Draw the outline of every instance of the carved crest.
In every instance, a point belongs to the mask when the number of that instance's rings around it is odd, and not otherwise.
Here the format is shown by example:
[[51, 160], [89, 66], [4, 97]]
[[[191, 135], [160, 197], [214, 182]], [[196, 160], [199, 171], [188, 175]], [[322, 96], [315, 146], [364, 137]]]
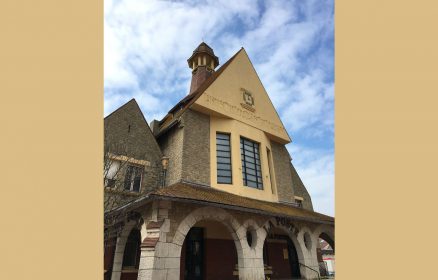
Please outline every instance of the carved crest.
[[255, 110], [255, 104], [253, 95], [250, 92], [243, 88], [241, 88], [243, 99], [243, 103], [241, 103], [241, 106], [246, 109], [252, 112], [256, 111]]

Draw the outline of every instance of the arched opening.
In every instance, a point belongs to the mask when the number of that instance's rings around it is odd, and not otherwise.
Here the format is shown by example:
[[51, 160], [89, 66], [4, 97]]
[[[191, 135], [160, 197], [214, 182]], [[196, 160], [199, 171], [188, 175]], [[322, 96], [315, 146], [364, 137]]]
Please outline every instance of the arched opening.
[[320, 275], [329, 277], [331, 276], [335, 277], [335, 260], [334, 245], [334, 241], [328, 234], [323, 232], [319, 236], [318, 240], [317, 253], [317, 257], [319, 265]]
[[116, 248], [117, 239], [115, 236], [104, 241], [104, 280], [110, 280], [111, 278], [113, 266], [115, 250]]
[[298, 254], [296, 246], [287, 233], [280, 228], [271, 228], [266, 237], [263, 248], [263, 259], [265, 267], [265, 275], [273, 280], [278, 279], [300, 279], [301, 277], [300, 267]]
[[209, 220], [203, 220], [195, 224], [189, 231], [186, 236], [181, 250], [180, 267], [180, 280], [238, 280], [238, 266], [237, 268], [238, 259], [235, 242], [228, 228], [223, 224], [217, 221]]
[[138, 271], [140, 259], [141, 232], [137, 229], [132, 229], [127, 239], [125, 246], [123, 257], [122, 267], [121, 280], [136, 280], [138, 275]]

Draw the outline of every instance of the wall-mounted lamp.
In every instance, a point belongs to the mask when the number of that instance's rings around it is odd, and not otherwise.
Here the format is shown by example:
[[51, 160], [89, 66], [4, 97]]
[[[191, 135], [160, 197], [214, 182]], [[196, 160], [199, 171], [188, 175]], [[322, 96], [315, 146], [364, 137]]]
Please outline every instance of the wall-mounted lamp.
[[169, 157], [165, 156], [163, 156], [161, 160], [163, 170], [167, 170], [168, 165], [169, 161]]
[[163, 156], [161, 160], [162, 167], [163, 171], [162, 182], [162, 187], [166, 186], [165, 185], [166, 179], [166, 175], [169, 162], [169, 157], [165, 156]]

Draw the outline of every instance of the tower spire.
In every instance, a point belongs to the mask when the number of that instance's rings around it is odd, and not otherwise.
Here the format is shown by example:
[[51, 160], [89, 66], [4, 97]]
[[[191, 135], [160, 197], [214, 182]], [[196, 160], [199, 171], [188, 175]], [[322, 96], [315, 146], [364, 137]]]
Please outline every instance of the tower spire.
[[187, 60], [189, 68], [193, 69], [192, 70], [192, 79], [191, 83], [190, 92], [191, 93], [195, 92], [202, 83], [213, 73], [215, 68], [219, 65], [219, 60], [217, 56], [215, 56], [213, 49], [204, 42], [202, 42], [193, 52], [192, 56]]

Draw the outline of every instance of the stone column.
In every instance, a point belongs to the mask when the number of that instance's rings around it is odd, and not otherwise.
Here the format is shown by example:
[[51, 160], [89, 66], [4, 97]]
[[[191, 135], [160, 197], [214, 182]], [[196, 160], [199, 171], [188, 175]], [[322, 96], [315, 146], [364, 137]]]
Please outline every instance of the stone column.
[[[303, 255], [303, 259], [299, 261], [307, 267], [300, 266], [301, 276], [306, 279], [318, 279], [319, 267], [317, 258], [316, 249], [318, 243], [311, 231], [306, 227], [305, 227], [300, 230], [297, 237], [299, 245], [302, 249]], [[309, 267], [317, 271], [316, 272], [308, 268]]]
[[[264, 241], [266, 237], [266, 232], [263, 228], [259, 228], [255, 223], [246, 223], [238, 229], [236, 233], [241, 245], [242, 249], [242, 258], [239, 259], [239, 280], [265, 280], [264, 270], [263, 253], [263, 249]], [[253, 243], [250, 247], [247, 240], [246, 234], [248, 230], [252, 232]]]
[[180, 271], [180, 258], [181, 246], [173, 243], [169, 242], [167, 236], [170, 230], [170, 219], [168, 215], [172, 205], [170, 201], [155, 201], [152, 206], [153, 207], [151, 220], [145, 223], [146, 229], [146, 236], [143, 240], [141, 247], [141, 254], [138, 277], [139, 280], [178, 280]]

